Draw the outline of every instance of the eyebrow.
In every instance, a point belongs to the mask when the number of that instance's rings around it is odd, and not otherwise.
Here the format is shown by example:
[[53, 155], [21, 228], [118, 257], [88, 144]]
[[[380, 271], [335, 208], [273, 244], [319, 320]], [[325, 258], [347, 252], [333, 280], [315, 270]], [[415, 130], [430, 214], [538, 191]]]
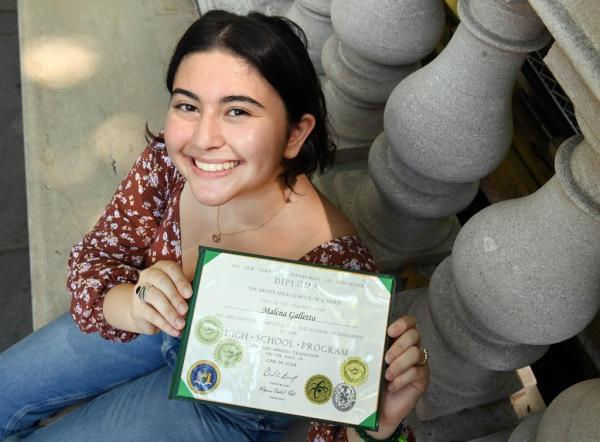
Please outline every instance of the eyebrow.
[[[223, 104], [234, 102], [242, 102], [249, 103], [264, 109], [265, 107], [259, 102], [252, 98], [248, 96], [242, 95], [232, 95], [221, 98], [220, 102]], [[197, 95], [190, 91], [185, 89], [175, 88], [171, 94], [171, 98], [176, 94], [181, 94], [186, 96], [196, 101], [200, 101], [200, 99]]]

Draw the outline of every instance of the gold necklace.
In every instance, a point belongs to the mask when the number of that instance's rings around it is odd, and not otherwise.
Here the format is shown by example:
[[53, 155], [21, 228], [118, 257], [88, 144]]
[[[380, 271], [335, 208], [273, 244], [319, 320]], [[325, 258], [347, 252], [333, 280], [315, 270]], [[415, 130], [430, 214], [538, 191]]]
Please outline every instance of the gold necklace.
[[263, 227], [273, 219], [282, 209], [286, 207], [287, 204], [291, 202], [290, 197], [289, 191], [282, 205], [268, 219], [256, 227], [242, 230], [235, 232], [231, 232], [225, 233], [220, 230], [219, 210], [220, 206], [217, 206], [216, 223], [217, 233], [213, 234], [212, 237], [213, 242], [216, 243], [220, 242], [221, 238], [224, 236], [231, 236], [247, 232], [254, 231], [258, 230]]

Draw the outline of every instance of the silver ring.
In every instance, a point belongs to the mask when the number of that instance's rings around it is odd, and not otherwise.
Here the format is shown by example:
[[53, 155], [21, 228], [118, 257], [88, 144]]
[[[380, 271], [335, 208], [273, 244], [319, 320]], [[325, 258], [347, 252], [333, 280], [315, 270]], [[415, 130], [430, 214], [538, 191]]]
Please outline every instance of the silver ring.
[[423, 347], [420, 348], [422, 349], [420, 349], [423, 354], [423, 361], [418, 364], [420, 366], [422, 366], [428, 363], [429, 357], [429, 352], [427, 348]]
[[135, 292], [141, 302], [146, 303], [146, 299], [145, 298], [148, 293], [149, 289], [153, 286], [149, 284], [145, 284], [137, 287], [136, 286]]

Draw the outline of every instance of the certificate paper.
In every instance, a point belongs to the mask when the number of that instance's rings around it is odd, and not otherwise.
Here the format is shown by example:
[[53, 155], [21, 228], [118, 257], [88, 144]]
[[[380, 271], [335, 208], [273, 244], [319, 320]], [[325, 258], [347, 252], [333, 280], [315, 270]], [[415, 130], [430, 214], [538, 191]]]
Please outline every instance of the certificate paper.
[[374, 430], [378, 425], [378, 408], [382, 394], [383, 362], [394, 281], [389, 275], [344, 270], [337, 268], [201, 247], [193, 285], [194, 291], [181, 343], [169, 398], [195, 400], [280, 413]]

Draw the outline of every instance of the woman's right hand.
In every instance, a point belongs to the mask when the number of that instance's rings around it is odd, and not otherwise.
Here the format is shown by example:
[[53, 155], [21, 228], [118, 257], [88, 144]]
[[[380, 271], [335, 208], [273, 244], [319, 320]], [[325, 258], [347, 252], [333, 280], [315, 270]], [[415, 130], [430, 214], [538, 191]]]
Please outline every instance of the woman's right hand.
[[[156, 263], [140, 272], [138, 281], [132, 292], [132, 299], [130, 315], [134, 323], [141, 333], [148, 334], [155, 334], [162, 330], [172, 336], [178, 337], [185, 325], [185, 315], [188, 309], [187, 301], [192, 295], [191, 283], [187, 280], [181, 268], [173, 261], [162, 261], [156, 262]], [[146, 292], [144, 302], [136, 294], [137, 287], [144, 286], [151, 286]]]

